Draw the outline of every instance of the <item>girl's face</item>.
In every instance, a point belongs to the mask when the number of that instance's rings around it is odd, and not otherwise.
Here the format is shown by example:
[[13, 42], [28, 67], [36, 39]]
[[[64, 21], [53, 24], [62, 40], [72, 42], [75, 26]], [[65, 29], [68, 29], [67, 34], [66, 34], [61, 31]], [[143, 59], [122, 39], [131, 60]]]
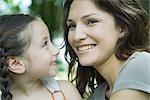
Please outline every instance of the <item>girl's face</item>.
[[39, 78], [39, 77], [41, 78], [49, 76], [55, 76], [56, 74], [56, 59], [59, 52], [59, 50], [51, 43], [50, 38], [49, 32], [47, 26], [40, 20], [36, 21], [34, 21], [30, 24], [29, 28], [31, 27], [30, 31], [31, 33], [31, 42], [26, 54], [26, 57], [29, 67], [27, 67], [26, 71], [29, 75], [30, 77], [35, 78], [35, 77]]
[[93, 0], [74, 0], [70, 7], [70, 9], [68, 17], [67, 22], [66, 22], [69, 29], [68, 38], [70, 44], [73, 49], [77, 55], [82, 66], [99, 66], [108, 60], [108, 59], [114, 52], [115, 46], [119, 37], [121, 37], [122, 33], [121, 34], [121, 29], [115, 25], [115, 21], [113, 16], [112, 15], [97, 7], [96, 6], [92, 1]]

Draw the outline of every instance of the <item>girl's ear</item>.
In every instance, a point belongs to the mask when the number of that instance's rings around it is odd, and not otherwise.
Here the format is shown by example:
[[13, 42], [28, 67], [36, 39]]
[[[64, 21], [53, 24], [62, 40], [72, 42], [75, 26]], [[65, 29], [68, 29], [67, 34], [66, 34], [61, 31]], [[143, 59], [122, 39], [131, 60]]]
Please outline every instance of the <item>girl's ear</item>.
[[20, 58], [14, 57], [8, 57], [7, 59], [8, 69], [12, 72], [18, 74], [23, 74], [24, 73], [26, 69], [23, 62]]

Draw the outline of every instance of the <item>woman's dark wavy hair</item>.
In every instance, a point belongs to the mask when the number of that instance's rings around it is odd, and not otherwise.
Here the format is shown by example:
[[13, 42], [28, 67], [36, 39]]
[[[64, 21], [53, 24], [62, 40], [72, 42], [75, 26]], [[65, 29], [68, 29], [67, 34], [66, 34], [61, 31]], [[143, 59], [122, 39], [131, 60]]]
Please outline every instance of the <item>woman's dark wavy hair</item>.
[[[116, 57], [120, 60], [124, 60], [128, 59], [130, 55], [131, 55], [136, 51], [145, 51], [149, 52], [149, 26], [150, 26], [149, 17], [147, 13], [136, 0], [92, 0], [94, 4], [95, 4], [97, 8], [100, 8], [113, 15], [115, 19], [116, 25], [122, 28], [123, 31], [125, 31], [125, 33], [123, 37], [119, 39], [117, 44], [116, 47], [115, 53]], [[79, 63], [77, 55], [75, 53], [71, 47], [68, 41], [68, 28], [66, 22], [68, 15], [71, 3], [74, 1], [72, 0], [64, 0], [63, 5], [63, 14], [64, 12], [63, 21], [63, 26], [65, 35], [64, 36], [66, 48], [65, 54], [65, 58], [67, 61], [69, 65], [68, 77], [71, 82], [75, 81], [77, 88], [82, 96], [83, 98], [83, 94], [87, 92], [89, 92], [93, 93], [95, 88], [95, 81], [95, 79], [97, 83], [96, 84], [99, 85], [100, 83], [105, 81], [99, 73], [92, 67], [84, 66], [84, 67]], [[77, 70], [75, 70], [75, 64], [78, 64]], [[86, 91], [86, 88], [87, 86], [89, 91]], [[75, 74], [75, 77], [72, 76]]]
[[[8, 68], [8, 64], [6, 62], [7, 57], [12, 56], [21, 56], [24, 52], [26, 47], [28, 43], [29, 45], [28, 40], [30, 40], [24, 37], [21, 38], [20, 34], [24, 31], [28, 24], [35, 20], [36, 18], [30, 15], [18, 14], [14, 14], [12, 15], [4, 15], [0, 16], [0, 91], [2, 92], [1, 99], [4, 100], [12, 100], [12, 94], [10, 92], [11, 86], [9, 73]], [[25, 32], [24, 34], [26, 34]]]

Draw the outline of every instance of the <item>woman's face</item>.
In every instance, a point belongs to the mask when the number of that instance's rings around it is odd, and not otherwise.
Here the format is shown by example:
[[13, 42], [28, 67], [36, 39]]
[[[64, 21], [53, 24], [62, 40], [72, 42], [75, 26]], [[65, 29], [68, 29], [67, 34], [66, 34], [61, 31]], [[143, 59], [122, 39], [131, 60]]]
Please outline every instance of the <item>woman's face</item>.
[[92, 1], [93, 0], [74, 0], [70, 7], [69, 16], [68, 14], [67, 22], [66, 22], [69, 29], [68, 38], [70, 44], [73, 49], [77, 55], [81, 64], [81, 65], [86, 66], [95, 66], [95, 67], [99, 66], [108, 60], [108, 59], [114, 52], [115, 47], [118, 39], [122, 35], [121, 30], [119, 27], [117, 27], [113, 16], [102, 9], [97, 7], [96, 6]]

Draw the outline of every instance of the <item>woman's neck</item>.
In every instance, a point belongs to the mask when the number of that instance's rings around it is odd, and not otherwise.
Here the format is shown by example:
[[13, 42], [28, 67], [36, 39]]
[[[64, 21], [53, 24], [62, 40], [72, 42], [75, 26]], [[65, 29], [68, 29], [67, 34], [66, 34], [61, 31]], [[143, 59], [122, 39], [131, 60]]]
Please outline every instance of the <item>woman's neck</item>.
[[97, 68], [98, 71], [101, 75], [107, 82], [109, 86], [110, 90], [111, 91], [112, 91], [116, 78], [120, 70], [122, 65], [123, 65], [124, 61], [121, 61], [116, 58], [115, 54], [114, 54], [102, 65], [101, 65], [98, 67]]

